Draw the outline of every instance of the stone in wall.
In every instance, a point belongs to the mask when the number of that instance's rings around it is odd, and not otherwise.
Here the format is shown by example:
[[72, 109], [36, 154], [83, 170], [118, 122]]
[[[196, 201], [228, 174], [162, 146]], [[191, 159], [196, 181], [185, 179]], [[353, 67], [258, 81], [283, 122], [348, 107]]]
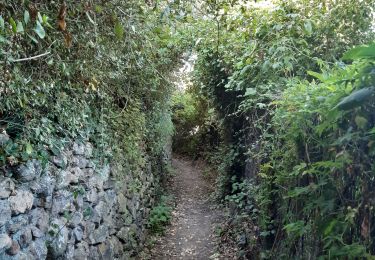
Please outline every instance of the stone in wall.
[[[124, 181], [116, 181], [113, 170], [114, 162], [112, 166], [98, 164], [94, 157], [94, 147], [88, 142], [74, 142], [58, 156], [53, 156], [44, 167], [39, 160], [31, 160], [16, 166], [7, 168], [0, 172], [0, 260], [16, 260], [25, 259], [29, 260], [44, 259], [125, 259], [137, 253], [138, 249], [144, 243], [144, 232], [148, 209], [152, 204], [154, 193], [155, 179], [150, 167], [144, 169], [145, 172], [134, 174], [119, 173], [125, 176]], [[135, 184], [139, 186], [137, 190], [131, 189]]]

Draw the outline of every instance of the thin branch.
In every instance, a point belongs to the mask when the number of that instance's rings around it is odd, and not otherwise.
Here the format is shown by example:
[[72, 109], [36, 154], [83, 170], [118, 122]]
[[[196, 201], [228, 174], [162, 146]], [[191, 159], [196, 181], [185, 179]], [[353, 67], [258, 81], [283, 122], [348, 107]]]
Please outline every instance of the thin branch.
[[26, 61], [30, 60], [37, 59], [50, 54], [52, 52], [48, 52], [34, 56], [20, 59], [12, 60], [9, 61], [13, 62], [19, 62]]

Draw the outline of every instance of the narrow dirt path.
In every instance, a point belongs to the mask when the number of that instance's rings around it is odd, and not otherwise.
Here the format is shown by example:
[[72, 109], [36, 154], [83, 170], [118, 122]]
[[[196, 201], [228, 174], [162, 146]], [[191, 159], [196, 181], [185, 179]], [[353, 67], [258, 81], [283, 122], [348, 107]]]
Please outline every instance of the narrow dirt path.
[[164, 237], [160, 238], [152, 250], [152, 259], [160, 260], [175, 259], [217, 259], [215, 256], [215, 225], [220, 220], [221, 212], [215, 208], [213, 204], [209, 199], [209, 195], [214, 184], [203, 178], [202, 168], [198, 166], [194, 166], [192, 162], [186, 159], [178, 158], [173, 159], [172, 164], [177, 172], [172, 181], [171, 193], [176, 197], [176, 207], [173, 213], [171, 226], [168, 229]]

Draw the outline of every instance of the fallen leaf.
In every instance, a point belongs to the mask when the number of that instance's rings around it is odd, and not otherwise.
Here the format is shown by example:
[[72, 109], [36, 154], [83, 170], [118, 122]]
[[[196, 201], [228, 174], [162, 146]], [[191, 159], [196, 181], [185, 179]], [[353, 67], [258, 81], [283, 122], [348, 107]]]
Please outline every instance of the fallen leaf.
[[66, 47], [70, 48], [72, 45], [72, 36], [69, 32], [65, 32], [64, 35], [64, 39]]
[[60, 30], [65, 31], [66, 31], [66, 27], [67, 27], [65, 19], [66, 15], [67, 9], [66, 3], [65, 2], [61, 5], [58, 17], [58, 26]]

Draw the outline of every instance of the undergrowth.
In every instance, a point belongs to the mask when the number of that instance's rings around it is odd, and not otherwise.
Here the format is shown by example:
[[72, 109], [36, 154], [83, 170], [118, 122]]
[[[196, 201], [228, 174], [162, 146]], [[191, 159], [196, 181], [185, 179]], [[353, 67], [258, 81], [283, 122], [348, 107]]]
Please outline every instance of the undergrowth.
[[159, 202], [156, 206], [154, 206], [150, 212], [150, 214], [147, 225], [152, 234], [163, 234], [168, 224], [170, 224], [172, 211], [171, 202], [172, 198], [168, 196], [162, 195]]

